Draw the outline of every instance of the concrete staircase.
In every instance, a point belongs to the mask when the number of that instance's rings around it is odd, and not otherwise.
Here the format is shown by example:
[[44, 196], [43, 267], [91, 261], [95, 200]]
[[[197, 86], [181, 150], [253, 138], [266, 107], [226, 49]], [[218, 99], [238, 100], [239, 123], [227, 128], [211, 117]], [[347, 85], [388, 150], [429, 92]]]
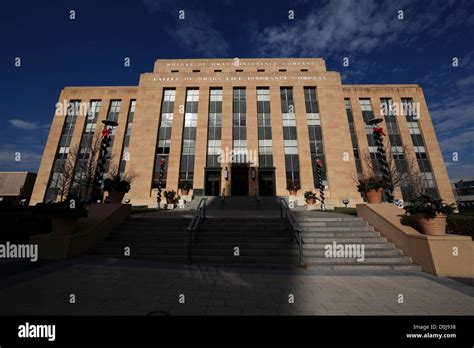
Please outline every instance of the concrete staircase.
[[[297, 264], [298, 254], [292, 245], [290, 236], [284, 222], [278, 218], [221, 218], [217, 219], [207, 219], [202, 223], [197, 235], [197, 242], [193, 248], [193, 262], [213, 265], [228, 266], [243, 266], [248, 265], [268, 267], [275, 266], [292, 266]], [[238, 247], [238, 255], [234, 253]]]
[[[157, 260], [181, 263], [185, 262], [187, 258], [189, 238], [189, 232], [186, 230], [191, 220], [178, 217], [172, 217], [168, 218], [140, 217], [131, 216], [127, 222], [123, 224], [111, 234], [107, 240], [97, 243], [95, 248], [94, 253], [105, 257], [143, 259]], [[124, 251], [126, 246], [130, 248], [130, 256], [125, 256]]]
[[[299, 264], [299, 254], [297, 245], [291, 239], [285, 220], [280, 220], [277, 200], [273, 197], [264, 197], [256, 210], [256, 197], [229, 197], [222, 208], [219, 197], [214, 197], [208, 206], [208, 218], [202, 222], [197, 233], [197, 239], [193, 246], [192, 257], [193, 263], [221, 266], [292, 267]], [[420, 266], [412, 264], [411, 259], [404, 254], [361, 219], [347, 215], [325, 212], [294, 211], [293, 213], [301, 228], [304, 242], [304, 262], [308, 267], [331, 270], [421, 270]], [[153, 213], [131, 216], [129, 220], [114, 231], [107, 240], [96, 245], [95, 253], [107, 257], [122, 257], [140, 259], [149, 259], [181, 263], [186, 263], [190, 234], [187, 230], [193, 212], [188, 211], [181, 214]], [[364, 247], [364, 262], [358, 262], [356, 257], [326, 257], [325, 253], [327, 246], [332, 246], [334, 242], [338, 245], [354, 244]], [[130, 256], [124, 256], [124, 247], [130, 247]]]
[[[320, 269], [343, 270], [421, 270], [420, 266], [413, 264], [410, 258], [402, 254], [401, 250], [395, 248], [394, 244], [389, 242], [364, 221], [363, 219], [349, 216], [342, 216], [342, 214], [320, 213], [315, 212], [311, 214], [307, 213], [295, 213], [296, 218], [302, 230], [302, 235], [304, 242], [304, 260], [306, 265]], [[364, 246], [364, 261], [358, 262], [356, 257], [349, 258], [339, 257], [325, 257], [326, 247], [334, 243], [343, 245], [352, 244]]]

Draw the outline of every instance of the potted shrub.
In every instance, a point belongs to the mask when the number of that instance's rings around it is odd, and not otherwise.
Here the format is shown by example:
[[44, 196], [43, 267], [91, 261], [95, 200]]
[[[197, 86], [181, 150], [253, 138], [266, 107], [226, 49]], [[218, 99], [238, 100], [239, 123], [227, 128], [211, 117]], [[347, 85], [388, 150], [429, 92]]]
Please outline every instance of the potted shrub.
[[422, 195], [415, 198], [411, 204], [404, 207], [406, 213], [415, 217], [422, 233], [429, 235], [445, 235], [446, 231], [446, 223], [447, 215], [453, 213], [455, 208], [455, 203], [448, 204], [444, 203], [442, 199], [434, 199], [426, 195]]
[[359, 192], [363, 192], [367, 198], [368, 204], [381, 204], [382, 200], [383, 191], [387, 186], [386, 182], [382, 179], [377, 177], [370, 177], [367, 179], [359, 179], [358, 190]]
[[181, 194], [184, 195], [188, 195], [190, 190], [192, 187], [191, 183], [187, 182], [180, 182], [178, 186], [178, 187], [181, 191]]
[[317, 194], [312, 191], [307, 191], [304, 193], [304, 197], [305, 199], [307, 204], [312, 205], [316, 203], [317, 196], [315, 195]]
[[123, 198], [125, 193], [129, 192], [131, 186], [130, 181], [125, 178], [123, 178], [119, 175], [115, 175], [104, 180], [104, 191], [108, 191], [109, 203], [114, 203], [118, 204], [122, 203]]
[[298, 184], [294, 182], [289, 182], [287, 186], [287, 190], [288, 190], [290, 195], [294, 196], [297, 195], [297, 192], [300, 188], [299, 184]]
[[87, 208], [85, 202], [80, 201], [76, 198], [70, 197], [64, 201], [56, 203], [38, 203], [35, 207], [34, 213], [36, 214], [49, 216], [51, 220], [52, 234], [72, 234], [75, 230], [79, 219], [83, 217], [87, 217]]
[[165, 197], [167, 204], [167, 209], [174, 209], [180, 197], [177, 195], [176, 191], [172, 190], [168, 190], [163, 192], [163, 196]]

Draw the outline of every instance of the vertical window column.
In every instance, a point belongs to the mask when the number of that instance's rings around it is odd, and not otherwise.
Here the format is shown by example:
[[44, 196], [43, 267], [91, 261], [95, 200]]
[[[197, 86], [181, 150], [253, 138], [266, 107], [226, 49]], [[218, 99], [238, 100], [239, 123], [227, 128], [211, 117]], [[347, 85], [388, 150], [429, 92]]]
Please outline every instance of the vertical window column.
[[[81, 194], [76, 190], [81, 186], [85, 186], [90, 187], [95, 173], [95, 163], [92, 163], [96, 159], [91, 157], [98, 153], [98, 148], [100, 143], [96, 144], [93, 144], [97, 120], [101, 105], [101, 100], [91, 100], [89, 106], [87, 113], [87, 118], [84, 127], [81, 139], [79, 150], [77, 154], [77, 161], [75, 171], [75, 178], [73, 188], [75, 194]], [[92, 150], [94, 146], [95, 151]]]
[[425, 144], [421, 129], [418, 121], [418, 117], [412, 98], [402, 98], [402, 104], [406, 118], [413, 145], [419, 168], [423, 186], [426, 194], [436, 198], [440, 196], [435, 182], [431, 165], [426, 152]]
[[281, 109], [283, 122], [283, 127], [284, 149], [287, 185], [290, 183], [294, 183], [300, 187], [300, 173], [298, 152], [299, 154], [296, 127], [296, 123], [292, 88], [280, 88]]
[[[106, 119], [110, 121], [118, 122], [118, 119], [120, 111], [121, 104], [121, 100], [111, 100], [108, 113]], [[113, 126], [111, 131], [110, 138], [109, 146], [107, 150], [107, 155], [105, 169], [105, 173], [107, 173], [109, 168], [110, 162], [110, 160], [112, 156], [112, 150], [115, 137], [117, 128], [116, 126]]]
[[133, 122], [134, 115], [136, 104], [136, 100], [131, 100], [130, 103], [129, 111], [127, 117], [127, 122], [126, 129], [124, 137], [122, 152], [120, 161], [119, 172], [119, 173], [122, 178], [125, 172], [126, 164], [129, 159], [129, 152], [128, 152]]
[[308, 130], [310, 144], [311, 160], [312, 165], [314, 186], [318, 188], [318, 183], [316, 157], [322, 161], [323, 165], [321, 173], [323, 185], [327, 185], [327, 173], [323, 148], [323, 143], [319, 109], [316, 93], [316, 88], [312, 87], [304, 87], [305, 104]]
[[192, 185], [194, 177], [194, 169], [195, 147], [198, 109], [199, 95], [199, 89], [187, 89], [186, 96], [185, 113], [182, 142], [182, 151], [180, 169], [180, 183], [188, 183]]
[[373, 126], [365, 124], [374, 118], [373, 108], [370, 99], [366, 98], [361, 98], [359, 100], [363, 118], [364, 123], [364, 127], [367, 139], [368, 146], [370, 157], [372, 161], [374, 168], [379, 166], [376, 155], [377, 151], [377, 147], [374, 140], [373, 133]]
[[155, 156], [153, 179], [153, 189], [158, 187], [160, 171], [160, 159], [165, 159], [165, 166], [163, 172], [163, 176], [161, 179], [166, 188], [166, 183], [168, 163], [168, 159], [170, 150], [173, 119], [173, 115], [176, 90], [174, 89], [164, 89], [161, 108], [160, 124], [158, 130], [158, 138]]
[[[45, 201], [57, 200], [56, 199], [61, 190], [65, 189], [67, 185], [66, 181], [69, 180], [64, 176], [69, 174], [64, 172], [74, 169], [66, 167], [69, 150], [72, 137], [80, 108], [80, 100], [73, 100], [69, 102], [65, 120], [61, 134], [59, 145], [56, 153], [51, 176], [49, 186], [46, 192]], [[66, 192], [62, 192], [63, 195]]]
[[357, 174], [359, 179], [362, 179], [363, 175], [362, 171], [362, 167], [360, 158], [358, 142], [357, 136], [355, 130], [353, 115], [352, 111], [351, 102], [349, 98], [345, 98], [345, 107], [348, 121], [351, 139], [354, 157], [356, 166]]
[[271, 126], [270, 107], [270, 99], [269, 88], [257, 88], [257, 110], [258, 132], [259, 156], [259, 167], [273, 167], [272, 136]]
[[222, 106], [223, 90], [220, 88], [211, 88], [210, 93], [209, 113], [208, 132], [208, 138], [207, 155], [206, 166], [211, 167], [220, 167], [219, 158], [221, 151], [221, 140], [222, 118]]
[[239, 163], [243, 163], [247, 162], [247, 142], [246, 119], [246, 92], [245, 88], [234, 88], [233, 91], [233, 155], [234, 161]]
[[[397, 171], [402, 174], [406, 172], [407, 164], [404, 151], [403, 150], [403, 145], [400, 134], [397, 122], [396, 117], [393, 113], [392, 98], [382, 98], [380, 99], [382, 111], [385, 121], [387, 134], [389, 137], [391, 149], [391, 154], [394, 161]], [[409, 196], [408, 188], [404, 184], [399, 188], [401, 189], [403, 198], [407, 199]]]

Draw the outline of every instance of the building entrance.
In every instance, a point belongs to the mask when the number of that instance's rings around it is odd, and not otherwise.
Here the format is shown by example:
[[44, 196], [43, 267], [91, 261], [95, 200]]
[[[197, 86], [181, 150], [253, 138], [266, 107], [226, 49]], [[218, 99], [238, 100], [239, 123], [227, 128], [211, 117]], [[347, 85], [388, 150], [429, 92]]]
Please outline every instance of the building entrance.
[[231, 195], [236, 196], [248, 196], [248, 166], [239, 166], [234, 165], [231, 169]]
[[206, 170], [205, 175], [205, 195], [208, 196], [219, 196], [220, 188], [221, 176], [221, 174], [220, 170]]
[[258, 174], [258, 178], [259, 192], [260, 196], [273, 196], [275, 195], [274, 174], [274, 170], [264, 170], [260, 169]]

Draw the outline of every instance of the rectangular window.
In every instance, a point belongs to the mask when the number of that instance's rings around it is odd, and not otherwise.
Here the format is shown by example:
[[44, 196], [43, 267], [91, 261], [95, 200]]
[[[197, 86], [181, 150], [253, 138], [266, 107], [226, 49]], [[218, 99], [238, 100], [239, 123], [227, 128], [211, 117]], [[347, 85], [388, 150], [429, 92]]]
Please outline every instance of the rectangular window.
[[[399, 170], [399, 175], [403, 175], [406, 170], [408, 165], [405, 157], [403, 151], [403, 146], [397, 122], [396, 117], [393, 112], [393, 103], [391, 98], [381, 98], [380, 103], [386, 127], [386, 132], [390, 141], [391, 151], [390, 151], [396, 168], [398, 172]], [[408, 200], [409, 188], [402, 184], [400, 188], [402, 193], [403, 199]]]
[[349, 127], [350, 132], [353, 151], [355, 162], [357, 173], [359, 179], [362, 179], [363, 175], [361, 162], [360, 158], [359, 151], [358, 141], [355, 129], [354, 121], [353, 116], [350, 98], [346, 98], [345, 101], [345, 106]]
[[416, 109], [412, 98], [402, 98], [402, 105], [411, 137], [420, 172], [423, 187], [426, 194], [431, 196], [434, 198], [439, 198], [439, 193], [433, 174], [432, 167], [425, 148], [425, 144], [421, 129], [418, 120], [418, 116], [416, 113]]
[[129, 159], [129, 150], [128, 152], [131, 134], [133, 123], [134, 115], [136, 104], [136, 100], [131, 100], [130, 103], [129, 111], [127, 117], [127, 126], [126, 131], [124, 136], [124, 140], [122, 148], [121, 161], [120, 159], [119, 173], [122, 178], [125, 173], [125, 169], [127, 162]]
[[[100, 143], [100, 139], [96, 138], [94, 139], [95, 136], [96, 124], [101, 104], [101, 100], [90, 100], [87, 112], [87, 116], [80, 142], [75, 168], [75, 179], [71, 187], [71, 193], [80, 196], [84, 199], [88, 199], [90, 188], [91, 190], [94, 174], [93, 170], [95, 167], [95, 157], [98, 153]], [[62, 147], [59, 152], [63, 152], [65, 149], [69, 150], [70, 149]], [[80, 187], [84, 188], [83, 192], [79, 192]]]
[[246, 115], [246, 92], [245, 88], [234, 88], [233, 91], [233, 152], [235, 156], [237, 162], [247, 163], [247, 138]]
[[175, 98], [176, 93], [175, 89], [164, 89], [162, 98], [160, 124], [158, 128], [158, 134], [155, 154], [155, 158], [153, 180], [153, 188], [157, 188], [159, 184], [160, 174], [160, 160], [165, 159], [165, 163], [162, 180], [164, 189], [166, 187], [167, 171], [171, 141], [171, 137], [173, 121], [173, 117]]
[[185, 114], [184, 121], [182, 143], [182, 150], [180, 166], [180, 183], [188, 183], [192, 185], [194, 177], [194, 169], [195, 147], [197, 123], [197, 117], [199, 98], [199, 89], [192, 88], [188, 88], [186, 92]]
[[71, 174], [65, 172], [73, 170], [75, 163], [68, 162], [68, 155], [74, 129], [80, 109], [80, 100], [71, 100], [68, 105], [68, 108], [60, 139], [60, 143], [58, 147], [53, 165], [48, 189], [46, 190], [45, 201], [55, 201], [61, 195], [60, 199], [64, 199], [68, 192], [68, 190]]
[[211, 88], [210, 91], [209, 112], [208, 127], [208, 134], [207, 157], [206, 163], [207, 167], [220, 167], [219, 158], [221, 151], [221, 140], [222, 118], [222, 104], [223, 92], [222, 88]]
[[271, 119], [270, 114], [270, 99], [269, 88], [257, 88], [257, 112], [258, 132], [259, 154], [259, 167], [273, 167], [272, 144]]
[[327, 185], [327, 174], [324, 155], [322, 133], [319, 109], [316, 92], [316, 88], [312, 87], [304, 87], [305, 105], [310, 146], [313, 174], [314, 186], [318, 188], [318, 178], [316, 162], [317, 158], [321, 160], [323, 164], [321, 174], [323, 185]]
[[285, 162], [287, 185], [293, 183], [299, 186], [300, 184], [300, 173], [298, 153], [298, 148], [296, 126], [295, 112], [294, 107], [293, 92], [292, 88], [284, 87], [280, 89], [281, 108], [283, 125], [284, 144]]

